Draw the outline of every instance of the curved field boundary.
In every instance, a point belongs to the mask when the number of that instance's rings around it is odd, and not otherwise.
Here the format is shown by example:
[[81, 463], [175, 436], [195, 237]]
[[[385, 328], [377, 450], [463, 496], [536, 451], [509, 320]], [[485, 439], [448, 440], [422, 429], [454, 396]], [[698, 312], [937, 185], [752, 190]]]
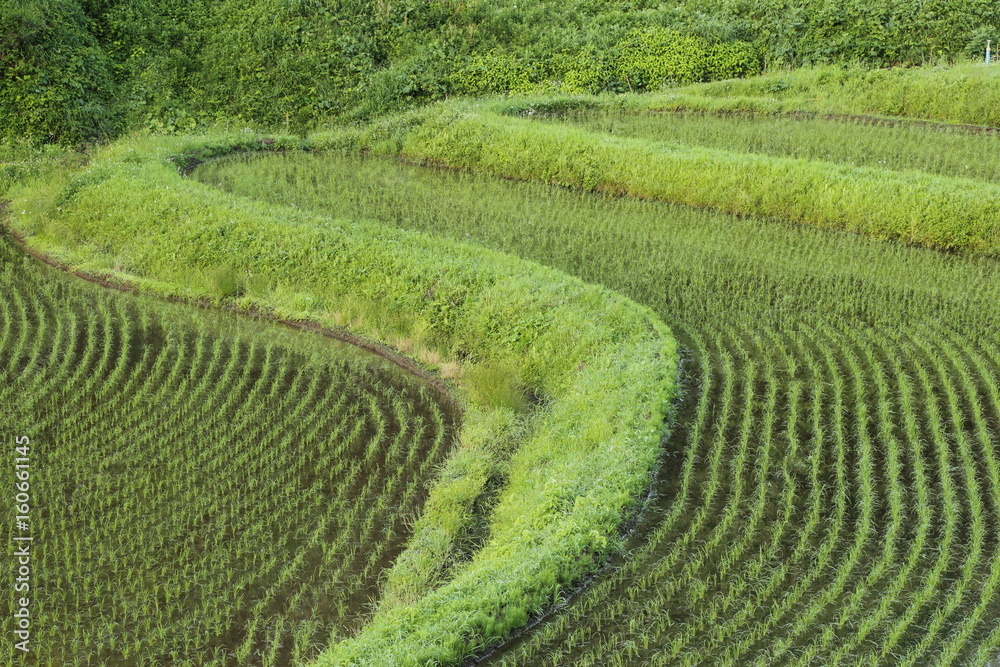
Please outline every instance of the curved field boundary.
[[822, 120], [857, 125], [885, 127], [912, 127], [930, 131], [959, 132], [975, 135], [990, 135], [1000, 133], [1000, 127], [902, 116], [875, 115], [870, 113], [835, 112], [810, 109], [807, 102], [799, 100], [782, 100], [766, 97], [734, 96], [713, 96], [699, 93], [696, 88], [693, 92], [679, 92], [640, 94], [612, 97], [594, 95], [536, 96], [527, 95], [496, 106], [498, 113], [510, 116], [560, 116], [572, 112], [605, 111], [648, 115], [691, 112], [723, 117], [752, 118], [764, 116], [785, 117], [798, 120]]
[[[461, 405], [441, 376], [431, 372], [422, 365], [389, 345], [358, 335], [343, 327], [325, 327], [312, 321], [278, 316], [273, 309], [242, 308], [231, 302], [214, 300], [204, 297], [200, 298], [184, 297], [167, 294], [166, 299], [172, 302], [178, 302], [201, 308], [218, 308], [272, 322], [296, 329], [316, 333], [370, 352], [415, 376], [436, 391], [442, 403], [451, 406], [460, 417]], [[61, 270], [85, 281], [122, 292], [137, 294], [143, 291], [140, 286], [122, 276], [111, 276], [96, 274], [74, 268], [50, 255], [32, 248], [21, 235], [12, 229], [3, 228], [0, 232], [6, 232], [25, 253], [47, 265]], [[5, 202], [0, 201], [0, 218], [6, 213]]]
[[[182, 139], [121, 143], [100, 151], [86, 170], [56, 172], [10, 191], [13, 207], [9, 223], [31, 247], [79, 270], [133, 283], [141, 289], [186, 298], [232, 299], [239, 307], [271, 309], [278, 317], [311, 320], [325, 326], [348, 323], [352, 329], [385, 343], [404, 341], [421, 356], [466, 371], [469, 398], [458, 446], [434, 484], [408, 547], [389, 573], [378, 611], [368, 626], [355, 637], [332, 647], [317, 664], [422, 664], [429, 661], [453, 663], [498, 641], [558, 598], [560, 592], [597, 566], [619, 542], [618, 528], [649, 482], [676, 387], [677, 346], [668, 329], [651, 311], [608, 291], [543, 267], [494, 252], [368, 223], [332, 219], [236, 198], [185, 178], [176, 169], [211, 155], [269, 143], [224, 138], [215, 141]], [[482, 389], [497, 386], [496, 377], [537, 404], [530, 411]], [[485, 529], [468, 545], [478, 499], [490, 499]], [[490, 381], [477, 386], [471, 380], [485, 375]], [[280, 148], [292, 143], [281, 139], [269, 145]]]
[[707, 83], [679, 88], [677, 93], [721, 100], [736, 98], [755, 99], [763, 103], [790, 109], [844, 114], [885, 116], [934, 120], [948, 123], [1000, 127], [1000, 74], [997, 67], [975, 63], [948, 67], [871, 69], [824, 66], [787, 71], [776, 71], [760, 77]]
[[798, 159], [747, 154], [616, 137], [555, 124], [539, 124], [523, 118], [502, 117], [493, 111], [498, 102], [467, 107], [451, 105], [368, 128], [321, 136], [314, 141], [315, 147], [350, 147], [401, 154], [404, 158], [469, 169], [518, 180], [529, 180], [675, 203], [743, 215], [773, 217], [927, 247], [994, 256], [1000, 254], [1000, 186], [910, 172], [893, 172]]
[[844, 119], [833, 120], [813, 115], [764, 114], [741, 112], [711, 112], [699, 111], [645, 112], [618, 107], [535, 116], [536, 122], [570, 125], [613, 136], [774, 157], [802, 159], [853, 167], [875, 168], [883, 172], [921, 172], [926, 176], [972, 180], [995, 185], [1000, 184], [1000, 133], [975, 133], [945, 125], [922, 126], [910, 121], [882, 124]]

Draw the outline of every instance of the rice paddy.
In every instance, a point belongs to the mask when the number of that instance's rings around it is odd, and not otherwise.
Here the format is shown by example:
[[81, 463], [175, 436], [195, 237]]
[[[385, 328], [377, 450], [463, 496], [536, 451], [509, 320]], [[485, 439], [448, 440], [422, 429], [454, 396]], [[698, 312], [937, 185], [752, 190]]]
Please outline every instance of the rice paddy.
[[[336, 640], [353, 633], [370, 616], [377, 601], [379, 576], [402, 550], [426, 496], [426, 484], [451, 449], [458, 415], [454, 405], [423, 382], [380, 359], [333, 340], [231, 315], [146, 299], [101, 288], [41, 265], [0, 236], [0, 429], [6, 438], [20, 433], [31, 437], [33, 507], [32, 665], [286, 665], [307, 662]], [[14, 642], [5, 641], [3, 663], [15, 664]]]
[[[612, 288], [651, 308], [671, 326], [688, 352], [682, 367], [685, 396], [674, 432], [664, 447], [654, 498], [620, 558], [579, 594], [563, 600], [539, 624], [480, 661], [492, 665], [568, 665], [987, 664], [1000, 653], [1000, 461], [1000, 269], [995, 260], [930, 251], [792, 223], [499, 179], [481, 174], [404, 165], [387, 159], [295, 154], [226, 160], [201, 166], [195, 177], [226, 190], [303, 210], [324, 211], [476, 242], [528, 258]], [[911, 169], [970, 179], [970, 187], [996, 179], [989, 167], [958, 174], [976, 144], [987, 154], [995, 138], [813, 120], [676, 117], [576, 119], [595, 129], [726, 145], [727, 150], [747, 150], [780, 129], [801, 142], [800, 158], [841, 160], [858, 155], [874, 170]], [[762, 150], [788, 153], [793, 142], [776, 139]]]
[[972, 132], [966, 129], [945, 124], [924, 125], [910, 122], [848, 117], [842, 120], [833, 120], [810, 113], [796, 116], [746, 113], [716, 114], [693, 111], [686, 111], [639, 114], [613, 110], [595, 110], [570, 113], [547, 121], [555, 123], [567, 122], [601, 133], [686, 145], [697, 145], [723, 150], [820, 161], [901, 171], [910, 170], [943, 176], [974, 179], [994, 183], [1000, 181], [1000, 132]]

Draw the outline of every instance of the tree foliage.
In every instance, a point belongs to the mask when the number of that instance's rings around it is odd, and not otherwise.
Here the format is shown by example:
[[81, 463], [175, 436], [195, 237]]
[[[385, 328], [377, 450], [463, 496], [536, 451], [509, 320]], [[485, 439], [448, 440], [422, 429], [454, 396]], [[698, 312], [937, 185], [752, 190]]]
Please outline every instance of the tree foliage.
[[978, 0], [882, 0], [829, 3], [816, 0], [686, 0], [668, 5], [647, 0], [542, 0], [518, 3], [507, 0], [227, 0], [212, 3], [205, 0], [0, 0], [0, 139], [18, 137], [66, 143], [112, 136], [131, 126], [178, 132], [223, 119], [299, 130], [337, 118], [364, 117], [454, 95], [539, 91], [585, 92], [643, 90], [690, 82], [745, 76], [766, 68], [828, 63], [857, 63], [874, 66], [952, 61], [980, 53], [987, 39], [1000, 40], [1000, 6]]

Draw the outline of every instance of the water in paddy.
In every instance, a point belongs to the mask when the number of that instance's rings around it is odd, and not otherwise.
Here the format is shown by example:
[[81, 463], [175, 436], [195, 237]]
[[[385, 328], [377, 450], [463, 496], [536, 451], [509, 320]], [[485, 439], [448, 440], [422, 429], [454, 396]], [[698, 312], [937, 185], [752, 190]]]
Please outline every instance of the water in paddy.
[[627, 554], [529, 631], [482, 660], [491, 665], [557, 665], [987, 664], [1000, 642], [1000, 463], [1000, 267], [995, 261], [954, 256], [771, 220], [759, 220], [396, 163], [392, 161], [330, 155], [288, 155], [232, 159], [200, 167], [194, 177], [233, 192], [346, 218], [366, 218], [498, 248], [609, 286], [654, 309], [673, 327], [687, 349], [682, 418], [665, 447], [652, 502], [628, 544]]
[[[26, 532], [5, 520], [0, 537], [9, 546], [15, 534], [33, 537], [30, 583], [31, 665], [298, 665], [362, 624], [378, 594], [378, 577], [403, 547], [412, 520], [422, 505], [427, 481], [449, 451], [458, 418], [454, 407], [420, 380], [376, 356], [314, 333], [297, 332], [273, 323], [115, 292], [45, 267], [0, 236], [0, 436], [12, 472], [15, 436], [30, 436], [30, 520]], [[7, 632], [3, 664], [21, 661]]]

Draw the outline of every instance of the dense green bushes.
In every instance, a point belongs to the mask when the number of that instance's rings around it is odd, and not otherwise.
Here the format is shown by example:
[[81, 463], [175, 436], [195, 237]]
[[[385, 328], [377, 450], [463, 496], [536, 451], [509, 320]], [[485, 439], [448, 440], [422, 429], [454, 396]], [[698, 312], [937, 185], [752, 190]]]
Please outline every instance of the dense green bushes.
[[761, 67], [761, 58], [756, 49], [746, 42], [726, 42], [714, 44], [703, 38], [661, 28], [650, 28], [630, 31], [613, 48], [600, 53], [593, 51], [574, 54], [559, 54], [543, 63], [501, 52], [475, 55], [452, 76], [454, 92], [475, 95], [502, 93], [523, 93], [547, 88], [569, 93], [630, 90], [637, 91], [653, 90], [670, 86], [757, 74]]
[[217, 123], [238, 123], [301, 130], [337, 119], [366, 117], [449, 96], [540, 91], [585, 92], [647, 90], [675, 84], [749, 75], [762, 69], [822, 63], [860, 63], [866, 65], [949, 62], [981, 54], [986, 39], [1000, 40], [1000, 9], [970, 0], [950, 0], [930, 8], [912, 0], [836, 3], [802, 0], [780, 4], [719, 0], [709, 3], [688, 0], [673, 5], [619, 0], [550, 0], [516, 3], [505, 0], [475, 0], [471, 2], [351, 0], [282, 1], [133, 0], [112, 3], [101, 0], [3, 0], [0, 9], [0, 139], [21, 136], [68, 143], [113, 136], [127, 126], [174, 132]]
[[25, 136], [48, 142], [72, 143], [85, 138], [104, 138], [115, 135], [122, 129], [123, 114], [119, 98], [120, 90], [114, 79], [113, 66], [101, 43], [93, 34], [93, 21], [76, 2], [53, 0], [22, 2], [18, 0], [1, 0], [0, 5], [0, 140]]
[[[164, 294], [219, 300], [331, 325], [348, 323], [353, 330], [408, 349], [429, 363], [467, 375], [469, 404], [457, 450], [441, 472], [407, 550], [389, 576], [383, 604], [371, 625], [356, 638], [335, 647], [327, 663], [454, 662], [500, 638], [551, 603], [572, 582], [595, 568], [618, 543], [617, 528], [649, 482], [674, 390], [678, 355], [668, 329], [651, 312], [614, 294], [551, 270], [494, 252], [370, 223], [333, 219], [238, 199], [181, 176], [177, 167], [211, 155], [251, 147], [295, 148], [297, 141], [279, 136], [271, 145], [246, 135], [218, 140], [122, 142], [99, 152], [86, 170], [65, 169], [16, 187], [9, 193], [20, 213], [9, 222], [34, 247], [73, 265]], [[488, 525], [481, 550], [463, 543], [478, 500], [490, 488], [496, 497], [477, 517]], [[328, 144], [356, 141], [362, 135], [328, 137]], [[498, 393], [492, 386], [499, 376], [510, 390]]]
[[731, 42], [712, 44], [700, 37], [659, 29], [648, 29], [629, 33], [618, 46], [618, 58], [614, 66], [615, 73], [628, 84], [630, 90], [654, 90], [662, 87], [752, 75], [760, 73], [761, 59], [752, 46], [745, 42]]

